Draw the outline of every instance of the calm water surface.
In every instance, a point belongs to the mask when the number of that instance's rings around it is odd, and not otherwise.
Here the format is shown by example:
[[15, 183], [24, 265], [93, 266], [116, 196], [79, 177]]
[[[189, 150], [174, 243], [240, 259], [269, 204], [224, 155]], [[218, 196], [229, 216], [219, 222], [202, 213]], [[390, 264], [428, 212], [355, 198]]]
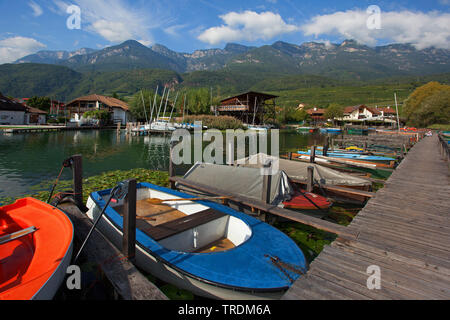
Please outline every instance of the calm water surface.
[[[63, 160], [75, 154], [83, 154], [83, 176], [87, 177], [113, 170], [127, 170], [137, 168], [143, 168], [164, 171], [168, 171], [170, 136], [154, 135], [155, 136], [127, 137], [124, 132], [118, 135], [115, 130], [104, 130], [102, 131], [76, 131], [41, 133], [15, 134], [0, 134], [0, 197], [21, 197], [32, 192], [31, 187], [39, 184], [44, 181], [54, 180], [60, 171]], [[293, 132], [280, 132], [280, 153], [296, 151], [300, 148], [323, 143], [325, 137], [321, 135], [306, 135]], [[177, 167], [177, 174], [184, 174], [190, 166]], [[62, 179], [71, 179], [71, 171], [66, 169]]]

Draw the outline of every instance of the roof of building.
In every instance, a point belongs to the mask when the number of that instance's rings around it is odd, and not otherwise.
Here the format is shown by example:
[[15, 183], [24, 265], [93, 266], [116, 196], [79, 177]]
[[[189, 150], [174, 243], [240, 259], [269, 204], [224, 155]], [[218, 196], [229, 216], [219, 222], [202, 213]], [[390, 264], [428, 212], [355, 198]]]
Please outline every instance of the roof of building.
[[26, 107], [27, 113], [38, 114], [48, 114], [48, 113], [42, 110], [35, 108], [27, 106]]
[[396, 114], [396, 110], [392, 109], [394, 108], [388, 107], [384, 107], [386, 108], [378, 108], [378, 110], [383, 112], [385, 114]]
[[326, 109], [322, 109], [315, 108], [311, 109], [308, 109], [306, 112], [311, 115], [324, 115], [326, 111]]
[[67, 104], [67, 106], [68, 106], [73, 103], [80, 101], [91, 102], [96, 102], [98, 101], [102, 103], [111, 107], [115, 107], [120, 108], [128, 112], [129, 108], [128, 104], [118, 99], [95, 94], [94, 94], [86, 96], [77, 98]]
[[226, 101], [236, 99], [243, 100], [247, 98], [248, 95], [251, 100], [252, 95], [253, 96], [256, 96], [263, 99], [264, 101], [273, 99], [278, 98], [278, 96], [262, 93], [260, 93], [251, 91], [239, 95], [227, 98], [221, 101], [221, 103], [226, 102]]
[[26, 111], [26, 107], [22, 104], [15, 101], [6, 97], [4, 97], [0, 92], [0, 110], [3, 111], [13, 111], [24, 112]]

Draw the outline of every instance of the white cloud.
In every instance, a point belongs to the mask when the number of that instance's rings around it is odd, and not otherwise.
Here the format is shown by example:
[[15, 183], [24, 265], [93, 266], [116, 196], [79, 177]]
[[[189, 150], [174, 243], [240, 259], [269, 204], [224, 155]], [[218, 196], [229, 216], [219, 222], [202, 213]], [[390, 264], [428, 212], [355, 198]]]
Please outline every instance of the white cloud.
[[303, 33], [308, 36], [331, 35], [354, 40], [367, 45], [374, 46], [381, 40], [387, 40], [399, 43], [411, 43], [418, 49], [422, 49], [433, 46], [440, 48], [450, 49], [450, 14], [437, 12], [433, 11], [428, 13], [406, 11], [392, 12], [381, 12], [381, 29], [377, 30], [372, 30], [367, 27], [367, 21], [370, 16], [365, 10], [349, 10], [344, 12], [337, 12], [332, 14], [315, 16], [309, 23], [302, 26]]
[[28, 4], [31, 8], [33, 11], [33, 15], [36, 17], [38, 17], [42, 15], [43, 14], [43, 10], [42, 9], [38, 4], [33, 1], [29, 1]]
[[[88, 0], [71, 0], [71, 3], [65, 2], [61, 0], [52, 0], [56, 7], [51, 10], [62, 15], [67, 15], [66, 10], [69, 5], [73, 4], [78, 5], [81, 9], [81, 19], [82, 29], [95, 33], [107, 40], [113, 43], [121, 42], [132, 39], [139, 39], [145, 43], [153, 44], [153, 38], [150, 32], [151, 29], [160, 27], [165, 18], [163, 13], [159, 9], [159, 5], [155, 0], [150, 3], [146, 3], [146, 7], [140, 7], [134, 6], [132, 7], [123, 0], [98, 0], [94, 1]], [[151, 7], [151, 11], [146, 9]]]
[[13, 62], [23, 57], [36, 52], [46, 47], [45, 45], [32, 38], [28, 38], [17, 36], [15, 37], [7, 38], [0, 41], [0, 64]]
[[172, 36], [179, 36], [179, 30], [183, 29], [188, 26], [184, 24], [179, 24], [177, 25], [173, 25], [166, 28], [164, 30], [165, 33]]
[[226, 23], [224, 25], [217, 27], [213, 27], [206, 30], [197, 38], [212, 45], [213, 45], [225, 42], [245, 40], [249, 41], [268, 40], [282, 34], [294, 32], [300, 30], [297, 26], [288, 24], [282, 19], [280, 15], [269, 11], [261, 13], [257, 13], [253, 11], [246, 11], [242, 13], [231, 12], [219, 17]]

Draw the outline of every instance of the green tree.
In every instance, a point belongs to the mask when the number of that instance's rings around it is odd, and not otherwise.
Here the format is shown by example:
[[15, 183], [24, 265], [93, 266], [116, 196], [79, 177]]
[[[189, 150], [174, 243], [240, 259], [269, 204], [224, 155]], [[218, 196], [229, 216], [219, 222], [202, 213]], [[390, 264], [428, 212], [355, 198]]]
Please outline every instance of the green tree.
[[189, 111], [189, 114], [210, 114], [211, 112], [210, 105], [211, 107], [211, 96], [209, 88], [200, 88], [198, 89], [191, 89], [187, 91], [187, 107]]
[[41, 97], [35, 96], [31, 98], [30, 98], [27, 103], [28, 106], [39, 109], [45, 111], [49, 112], [50, 111], [51, 103], [51, 99], [48, 97]]
[[330, 119], [333, 121], [333, 125], [334, 123], [336, 118], [342, 118], [344, 115], [344, 109], [341, 105], [334, 103], [333, 103], [329, 105], [325, 112], [324, 116], [326, 119]]
[[[151, 114], [151, 110], [150, 106], [154, 106], [153, 107], [153, 118], [156, 118], [157, 113], [159, 109], [161, 100], [161, 96], [159, 95], [156, 96], [156, 106], [152, 105], [154, 104], [155, 93], [151, 91], [147, 90], [143, 90], [134, 94], [129, 105], [130, 107], [130, 111], [134, 118], [140, 121], [145, 121], [150, 119]], [[164, 109], [164, 104], [167, 99], [164, 99], [162, 108], [160, 116], [161, 116]], [[169, 99], [168, 105], [172, 105]], [[145, 105], [145, 112], [144, 109], [144, 103]]]
[[96, 119], [101, 121], [104, 123], [108, 122], [110, 119], [110, 113], [106, 110], [90, 110], [92, 111], [85, 112], [83, 115], [84, 118], [92, 119]]
[[408, 125], [414, 125], [418, 126], [421, 122], [420, 118], [420, 114], [422, 113], [423, 104], [426, 99], [432, 96], [436, 93], [442, 90], [449, 90], [450, 86], [446, 85], [443, 85], [438, 82], [430, 82], [418, 88], [410, 95], [404, 103], [403, 108], [403, 116], [406, 120]]
[[411, 115], [409, 119], [411, 125], [418, 127], [426, 127], [430, 126], [434, 124], [450, 124], [450, 86], [445, 86], [447, 87], [443, 89], [434, 93], [430, 96], [424, 99], [416, 111], [416, 112]]

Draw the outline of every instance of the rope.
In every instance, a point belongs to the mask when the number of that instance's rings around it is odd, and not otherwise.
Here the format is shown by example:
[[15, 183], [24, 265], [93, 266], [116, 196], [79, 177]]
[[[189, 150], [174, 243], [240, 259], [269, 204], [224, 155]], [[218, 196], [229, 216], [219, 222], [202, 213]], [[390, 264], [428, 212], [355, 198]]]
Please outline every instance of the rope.
[[299, 275], [305, 275], [306, 271], [303, 270], [293, 266], [290, 264], [282, 261], [280, 258], [271, 256], [266, 254], [265, 257], [270, 259], [273, 265], [277, 267], [289, 280], [292, 283], [296, 282], [295, 281], [288, 273], [286, 270], [290, 271]]

